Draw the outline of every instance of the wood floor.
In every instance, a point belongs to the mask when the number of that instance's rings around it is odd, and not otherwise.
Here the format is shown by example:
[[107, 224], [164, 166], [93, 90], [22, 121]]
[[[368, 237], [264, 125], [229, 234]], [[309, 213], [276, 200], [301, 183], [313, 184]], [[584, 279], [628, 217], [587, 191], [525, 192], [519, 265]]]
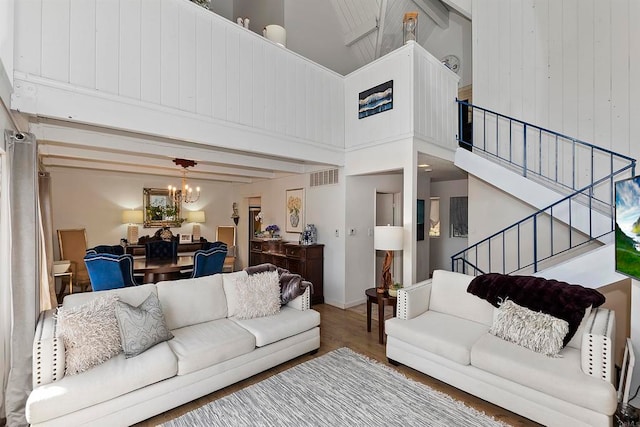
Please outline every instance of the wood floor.
[[[305, 355], [271, 369], [267, 371], [169, 411], [138, 424], [136, 426], [155, 426], [238, 390], [262, 380], [298, 364], [341, 347], [348, 347], [355, 351], [371, 358], [387, 364], [384, 345], [378, 344], [377, 322], [373, 320], [371, 333], [366, 332], [366, 317], [354, 311], [340, 309], [324, 304], [312, 307], [321, 314], [321, 345], [318, 353], [313, 356]], [[401, 365], [395, 368], [406, 376], [447, 394], [483, 412], [513, 426], [537, 426], [540, 425], [468, 394], [410, 368]]]

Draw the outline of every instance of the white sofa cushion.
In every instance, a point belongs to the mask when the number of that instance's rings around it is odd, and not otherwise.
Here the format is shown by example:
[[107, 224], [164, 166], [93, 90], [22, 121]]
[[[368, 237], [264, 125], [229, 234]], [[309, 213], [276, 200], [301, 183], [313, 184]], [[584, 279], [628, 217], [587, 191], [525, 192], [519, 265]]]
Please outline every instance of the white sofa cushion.
[[184, 375], [216, 364], [250, 352], [255, 349], [255, 336], [228, 319], [219, 319], [213, 321], [192, 325], [171, 331], [175, 337], [167, 342], [178, 358], [178, 375]]
[[581, 351], [566, 346], [560, 353], [561, 357], [557, 358], [551, 358], [506, 341], [489, 334], [485, 334], [475, 343], [471, 351], [471, 364], [475, 367], [533, 389], [579, 406], [610, 415], [615, 411], [617, 403], [616, 392], [612, 384], [604, 380], [586, 375], [581, 371]]
[[416, 346], [463, 365], [469, 365], [471, 348], [478, 339], [487, 333], [489, 327], [486, 325], [435, 311], [427, 311], [426, 313], [409, 320], [395, 318], [385, 321], [385, 330], [388, 335]]
[[165, 281], [157, 283], [158, 294], [168, 328], [172, 330], [200, 323], [227, 317], [227, 306], [223, 288], [222, 273], [209, 276], [171, 281]]
[[138, 306], [148, 297], [151, 292], [157, 293], [156, 286], [155, 284], [146, 284], [138, 286], [121, 288], [117, 289], [93, 292], [88, 292], [76, 293], [68, 295], [64, 298], [63, 305], [64, 308], [69, 308], [81, 305], [101, 296], [108, 295], [117, 295], [119, 300], [127, 303], [133, 306]]
[[491, 326], [493, 322], [494, 307], [486, 301], [478, 297], [466, 292], [467, 288], [473, 277], [468, 275], [442, 270], [434, 270], [431, 290], [429, 310], [452, 315], [465, 319]]
[[272, 315], [258, 318], [248, 319], [231, 318], [231, 320], [250, 332], [256, 337], [256, 346], [261, 347], [306, 331], [320, 325], [320, 314], [314, 310], [307, 310], [301, 311], [291, 307], [283, 306], [279, 313]]
[[237, 272], [229, 273], [223, 275], [223, 284], [224, 292], [226, 297], [227, 305], [227, 317], [234, 317], [237, 313], [239, 304], [238, 299], [238, 294], [236, 284], [238, 280], [247, 282], [248, 278], [248, 275], [246, 271], [239, 271]]
[[29, 398], [29, 403], [26, 408], [27, 416], [31, 423], [35, 424], [56, 418], [87, 407], [106, 401], [168, 378], [175, 376], [177, 372], [177, 360], [167, 343], [163, 342], [134, 358], [126, 359], [123, 353], [101, 364], [78, 375], [66, 376], [60, 380], [34, 389]]

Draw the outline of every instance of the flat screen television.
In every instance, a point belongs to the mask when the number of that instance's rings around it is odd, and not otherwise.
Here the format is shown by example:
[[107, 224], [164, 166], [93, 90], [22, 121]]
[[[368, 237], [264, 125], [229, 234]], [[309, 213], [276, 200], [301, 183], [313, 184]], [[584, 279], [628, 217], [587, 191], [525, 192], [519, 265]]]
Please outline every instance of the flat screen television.
[[635, 278], [640, 279], [640, 176], [639, 176], [615, 182], [615, 268], [617, 272]]

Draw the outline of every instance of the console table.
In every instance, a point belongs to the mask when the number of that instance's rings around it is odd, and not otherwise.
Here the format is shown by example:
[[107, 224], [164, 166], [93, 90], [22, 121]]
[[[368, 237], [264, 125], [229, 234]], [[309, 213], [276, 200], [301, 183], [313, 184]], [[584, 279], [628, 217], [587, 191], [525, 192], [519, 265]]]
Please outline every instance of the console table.
[[276, 240], [252, 240], [251, 243], [249, 257], [249, 265], [252, 266], [264, 263], [270, 263], [282, 268], [286, 269], [292, 273], [301, 275], [304, 280], [310, 281], [313, 285], [312, 304], [319, 304], [324, 303], [323, 290], [323, 253], [324, 245], [320, 244], [308, 245], [303, 245], [293, 242], [288, 242]]

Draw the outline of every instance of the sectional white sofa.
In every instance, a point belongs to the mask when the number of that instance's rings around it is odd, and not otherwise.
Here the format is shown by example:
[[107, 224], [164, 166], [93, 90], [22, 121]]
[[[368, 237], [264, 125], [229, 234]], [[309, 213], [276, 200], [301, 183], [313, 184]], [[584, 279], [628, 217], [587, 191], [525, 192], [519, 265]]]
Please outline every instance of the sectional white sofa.
[[559, 353], [560, 357], [549, 357], [497, 337], [488, 332], [493, 322], [496, 308], [486, 301], [466, 292], [472, 276], [436, 270], [430, 280], [398, 290], [397, 317], [386, 321], [385, 326], [387, 337], [386, 355], [391, 363], [401, 363], [467, 392], [547, 426], [610, 426], [617, 404], [616, 390], [612, 384], [614, 375], [614, 312], [603, 308], [594, 309], [582, 322], [574, 338]]
[[238, 304], [237, 295], [227, 291], [237, 278], [245, 279], [248, 273], [242, 271], [199, 278], [163, 282], [116, 290], [68, 295], [64, 300], [63, 308], [75, 307], [109, 293], [117, 294], [120, 300], [136, 307], [152, 293], [156, 293], [161, 304], [167, 325], [174, 337], [154, 346], [136, 357], [126, 358], [122, 353], [93, 368], [75, 375], [65, 375], [65, 347], [58, 335], [54, 310], [43, 312], [38, 322], [34, 346], [33, 388], [26, 405], [27, 421], [34, 426], [123, 426], [133, 424], [210, 393], [301, 355], [316, 351], [320, 344], [320, 314], [310, 308], [310, 290], [284, 305], [276, 315], [241, 320], [234, 316], [228, 316]]

